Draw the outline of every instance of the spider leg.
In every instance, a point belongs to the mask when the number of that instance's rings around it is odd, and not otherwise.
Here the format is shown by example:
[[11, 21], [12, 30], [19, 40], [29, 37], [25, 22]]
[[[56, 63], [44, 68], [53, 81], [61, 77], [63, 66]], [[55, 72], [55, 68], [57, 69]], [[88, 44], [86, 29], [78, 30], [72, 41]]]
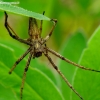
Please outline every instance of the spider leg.
[[48, 53], [44, 53], [44, 54], [48, 59], [51, 64], [52, 64], [53, 68], [57, 71], [67, 84], [75, 93], [79, 96], [81, 100], [83, 100], [83, 99], [80, 95], [73, 87], [66, 78], [61, 72], [52, 60], [50, 56], [49, 57]]
[[73, 62], [66, 58], [61, 55], [53, 50], [51, 50], [51, 49], [46, 47], [45, 49], [46, 49], [51, 53], [63, 60], [66, 61], [66, 62], [78, 67], [82, 69], [92, 71], [96, 72], [100, 72], [99, 70], [91, 69], [92, 68], [87, 68], [78, 64], [77, 64], [74, 62]]
[[24, 85], [26, 77], [26, 73], [28, 70], [29, 66], [32, 56], [31, 52], [27, 62], [26, 66], [24, 70], [23, 79], [22, 77], [22, 82], [20, 90], [20, 100], [22, 100], [22, 97]]
[[[5, 15], [5, 26], [10, 36], [15, 39], [21, 42], [26, 44], [31, 45], [30, 42], [27, 41], [18, 37], [18, 36], [13, 30], [10, 26], [7, 21], [8, 17], [7, 13], [5, 12], [4, 11]], [[13, 31], [14, 35], [12, 33]]]
[[23, 58], [30, 52], [31, 48], [29, 48], [21, 57], [17, 60], [9, 72], [10, 75], [15, 68], [17, 64], [18, 65]]
[[54, 29], [56, 25], [57, 21], [56, 19], [52, 19], [50, 20], [54, 22], [54, 24], [48, 35], [44, 38], [44, 42], [42, 43], [45, 43], [50, 37], [51, 36]]
[[[40, 27], [40, 36], [42, 32], [42, 28], [43, 20], [41, 20]], [[43, 16], [45, 12], [46, 11], [43, 11]]]

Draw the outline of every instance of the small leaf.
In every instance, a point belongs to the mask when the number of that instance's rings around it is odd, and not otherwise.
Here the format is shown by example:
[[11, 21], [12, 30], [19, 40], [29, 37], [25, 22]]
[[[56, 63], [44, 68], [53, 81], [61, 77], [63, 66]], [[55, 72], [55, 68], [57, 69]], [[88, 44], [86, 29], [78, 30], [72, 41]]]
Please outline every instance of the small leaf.
[[[100, 73], [89, 71], [83, 70], [78, 68], [76, 71], [76, 73], [74, 77], [73, 84], [74, 82], [74, 86], [78, 93], [82, 96], [84, 100], [100, 100], [100, 94], [99, 96], [100, 90]], [[99, 49], [100, 45], [100, 25], [91, 37], [88, 42], [87, 47], [84, 51], [80, 60], [80, 64], [88, 68], [91, 68], [96, 70], [100, 70], [100, 47]], [[80, 99], [76, 94], [72, 92], [72, 100], [80, 100]]]
[[1, 10], [10, 12], [22, 15], [35, 18], [41, 20], [49, 20], [51, 19], [41, 14], [30, 11], [27, 10], [23, 8], [9, 4], [4, 4], [2, 3], [4, 2], [0, 3], [0, 8]]

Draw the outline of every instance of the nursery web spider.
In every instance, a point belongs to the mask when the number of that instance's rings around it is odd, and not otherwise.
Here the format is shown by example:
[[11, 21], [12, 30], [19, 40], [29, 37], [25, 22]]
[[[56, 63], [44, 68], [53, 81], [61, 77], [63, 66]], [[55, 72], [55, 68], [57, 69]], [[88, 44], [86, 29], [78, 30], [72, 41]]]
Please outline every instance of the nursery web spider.
[[[26, 40], [19, 38], [18, 36], [13, 30], [10, 26], [7, 21], [8, 17], [7, 13], [5, 12], [4, 11], [5, 15], [5, 26], [10, 36], [15, 39], [18, 40], [18, 41], [23, 43], [29, 45], [29, 47], [25, 53], [17, 60], [9, 72], [10, 75], [15, 68], [17, 64], [18, 65], [23, 58], [29, 53], [29, 57], [25, 68], [24, 70], [23, 79], [22, 77], [22, 82], [20, 90], [20, 100], [22, 100], [22, 96], [24, 84], [25, 83], [26, 73], [28, 70], [31, 59], [33, 58], [42, 56], [43, 53], [47, 58], [53, 67], [60, 75], [71, 89], [79, 96], [81, 100], [83, 100], [83, 99], [80, 95], [73, 87], [68, 81], [66, 78], [61, 72], [55, 64], [51, 58], [48, 53], [49, 52], [53, 54], [63, 60], [66, 61], [66, 62], [78, 67], [82, 69], [87, 70], [98, 72], [100, 72], [100, 71], [88, 68], [85, 67], [77, 64], [73, 62], [66, 58], [65, 58], [58, 53], [47, 47], [46, 44], [47, 40], [49, 40], [56, 25], [57, 21], [56, 19], [52, 19], [50, 20], [54, 23], [48, 35], [43, 39], [41, 36], [42, 30], [42, 26], [43, 20], [41, 20], [40, 27], [39, 29], [35, 18], [31, 18], [30, 16], [29, 21], [29, 26], [28, 33], [30, 37]], [[44, 16], [44, 11], [43, 14]]]

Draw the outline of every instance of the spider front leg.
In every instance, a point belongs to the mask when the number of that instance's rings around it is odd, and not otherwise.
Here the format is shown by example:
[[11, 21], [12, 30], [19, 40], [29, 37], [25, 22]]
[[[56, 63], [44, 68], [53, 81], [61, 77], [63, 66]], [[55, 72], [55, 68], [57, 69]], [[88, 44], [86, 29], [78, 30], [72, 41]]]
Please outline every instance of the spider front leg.
[[[10, 36], [15, 39], [21, 42], [26, 44], [31, 45], [30, 42], [27, 41], [19, 38], [18, 36], [13, 30], [8, 23], [7, 19], [8, 21], [8, 16], [6, 12], [4, 12], [5, 14], [5, 26]], [[14, 35], [12, 33], [13, 31]]]
[[69, 63], [82, 69], [92, 71], [96, 72], [100, 72], [99, 70], [91, 69], [92, 68], [87, 68], [78, 64], [76, 64], [76, 63], [71, 61], [68, 59], [64, 57], [58, 53], [46, 47], [45, 49], [47, 49], [47, 51], [48, 51], [61, 59], [67, 62], [68, 63]]
[[24, 85], [26, 77], [26, 74], [28, 70], [32, 56], [31, 52], [27, 62], [26, 66], [24, 70], [24, 72], [22, 80], [22, 84], [20, 90], [20, 100], [22, 100], [22, 97]]
[[44, 42], [42, 43], [45, 43], [50, 37], [51, 36], [54, 29], [57, 23], [57, 19], [51, 19], [51, 20], [54, 24], [49, 34], [44, 38]]
[[[43, 20], [41, 20], [40, 27], [40, 34], [39, 32], [40, 36], [42, 32], [42, 28]], [[45, 11], [43, 11], [43, 16], [45, 13]]]
[[57, 71], [67, 84], [75, 93], [79, 96], [81, 100], [83, 100], [83, 99], [80, 95], [73, 87], [66, 78], [61, 72], [52, 60], [50, 56], [48, 55], [47, 50], [45, 54], [44, 52], [44, 54], [52, 65], [55, 70]]

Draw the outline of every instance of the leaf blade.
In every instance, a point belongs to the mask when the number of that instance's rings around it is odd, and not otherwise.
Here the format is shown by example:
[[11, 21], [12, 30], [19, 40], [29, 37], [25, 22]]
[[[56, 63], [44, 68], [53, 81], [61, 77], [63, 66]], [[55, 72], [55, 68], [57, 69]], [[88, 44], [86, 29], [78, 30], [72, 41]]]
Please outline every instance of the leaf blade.
[[[69, 59], [74, 62], [78, 63], [79, 58], [82, 52], [86, 45], [86, 41], [83, 31], [77, 31], [74, 35], [70, 36], [70, 37], [65, 43], [63, 47], [62, 46], [61, 54], [68, 59]], [[62, 73], [63, 73], [70, 83], [71, 85], [72, 83], [73, 76], [74, 74], [75, 69], [76, 71], [76, 66], [74, 66], [66, 62], [62, 61], [60, 61], [59, 66]], [[63, 96], [64, 94], [64, 97], [69, 99], [70, 100], [70, 92], [71, 90], [64, 81], [62, 81], [62, 85], [61, 85]]]
[[51, 19], [41, 14], [30, 11], [27, 10], [23, 8], [9, 4], [0, 4], [0, 8], [1, 10], [10, 12], [22, 15], [29, 17], [31, 17], [41, 20], [48, 20], [49, 21]]
[[[34, 100], [32, 99], [37, 100], [49, 100], [53, 99], [53, 100], [57, 98], [57, 100], [64, 100], [64, 99], [60, 92], [54, 84], [48, 77], [38, 70], [34, 68], [30, 67], [29, 68], [29, 69], [27, 73], [27, 77], [26, 79], [24, 91], [23, 96], [23, 100]], [[25, 66], [26, 61], [24, 60], [19, 64], [13, 72], [12, 75], [9, 75], [8, 72], [12, 65], [15, 61], [15, 57], [13, 53], [13, 50], [6, 46], [2, 45], [0, 45], [0, 83], [1, 83], [6, 87], [14, 89], [15, 92], [18, 98], [20, 97], [20, 88], [22, 77], [23, 69], [25, 68], [24, 64]], [[10, 56], [10, 60], [9, 58]], [[20, 48], [19, 49], [20, 51]]]
[[[100, 99], [100, 95], [97, 94], [100, 92], [100, 88], [99, 83], [100, 85], [99, 76], [100, 78], [100, 73], [93, 72], [89, 71], [81, 70], [82, 69], [77, 69], [76, 72], [76, 74], [75, 74], [73, 82], [74, 82], [74, 86], [78, 92], [83, 98], [83, 99], [90, 100], [98, 100]], [[87, 67], [88, 68], [97, 69], [95, 70], [100, 70], [100, 58], [99, 60], [100, 56], [100, 49], [97, 48], [100, 47], [100, 42], [99, 44], [100, 38], [100, 25], [96, 30], [91, 37], [88, 42], [87, 47], [84, 51], [82, 55], [80, 60], [80, 64]], [[77, 97], [72, 91], [72, 100], [76, 100], [74, 99], [80, 100], [79, 97]]]

